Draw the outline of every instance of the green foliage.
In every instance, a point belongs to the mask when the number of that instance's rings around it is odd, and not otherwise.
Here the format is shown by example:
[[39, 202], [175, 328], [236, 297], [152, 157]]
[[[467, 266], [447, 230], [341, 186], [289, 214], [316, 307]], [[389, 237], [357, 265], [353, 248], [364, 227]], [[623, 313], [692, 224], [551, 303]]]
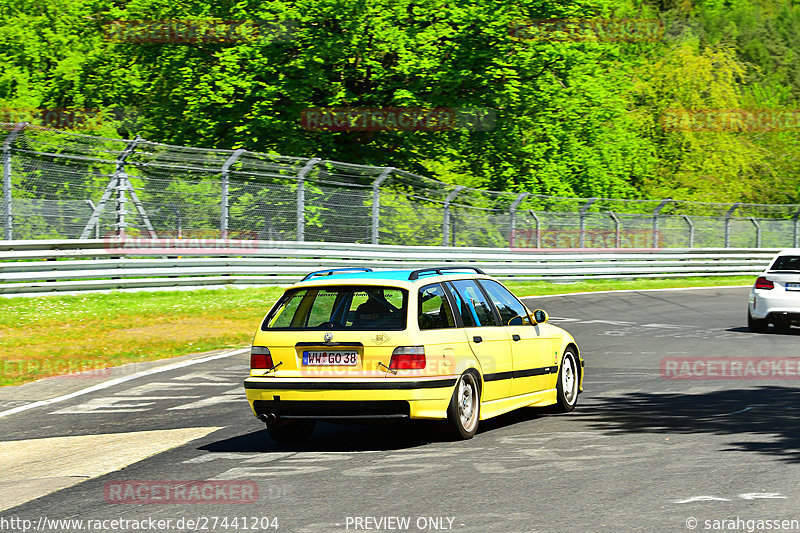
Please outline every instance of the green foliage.
[[[658, 197], [706, 201], [797, 202], [800, 195], [797, 132], [671, 131], [663, 124], [666, 111], [692, 112], [707, 109], [795, 109], [800, 99], [800, 8], [789, 0], [757, 0], [643, 3], [638, 1], [477, 0], [416, 2], [411, 0], [274, 0], [168, 2], [164, 0], [61, 0], [45, 3], [15, 0], [0, 0], [0, 62], [0, 108], [56, 108], [102, 110], [104, 119], [92, 132], [129, 138], [138, 133], [153, 141], [206, 147], [237, 148], [401, 168], [460, 185], [506, 191], [587, 197], [639, 198]], [[313, 131], [302, 127], [302, 110], [315, 107], [492, 109], [488, 127], [432, 131]], [[165, 23], [207, 28], [215, 21], [242, 21], [239, 37], [167, 43], [145, 33]], [[543, 19], [567, 19], [577, 28], [587, 19], [607, 25], [596, 35], [551, 30], [535, 39], [515, 34], [512, 28]], [[610, 21], [663, 22], [664, 33], [632, 40], [607, 33]], [[413, 215], [398, 195], [397, 216]], [[129, 30], [125, 39], [112, 31], [121, 25]]]

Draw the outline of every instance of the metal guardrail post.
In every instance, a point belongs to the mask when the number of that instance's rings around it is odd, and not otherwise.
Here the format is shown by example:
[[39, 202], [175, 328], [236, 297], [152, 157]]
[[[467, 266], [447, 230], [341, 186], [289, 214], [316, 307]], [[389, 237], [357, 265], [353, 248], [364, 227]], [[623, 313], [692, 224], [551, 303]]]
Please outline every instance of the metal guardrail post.
[[297, 176], [297, 200], [296, 223], [296, 241], [304, 241], [305, 213], [305, 177], [317, 163], [318, 163], [322, 160], [318, 158], [311, 158], [299, 172]]
[[229, 212], [229, 172], [230, 168], [239, 158], [245, 151], [244, 149], [237, 149], [224, 163], [221, 168], [221, 202], [220, 225], [220, 233], [221, 239], [228, 239]]
[[393, 170], [395, 170], [394, 167], [386, 167], [383, 171], [372, 183], [373, 197], [372, 207], [371, 234], [371, 244], [379, 244], [380, 214], [380, 186], [390, 175]]
[[761, 240], [762, 242], [761, 235], [761, 228], [760, 223], [754, 218], [756, 217], [749, 217], [749, 219], [756, 229], [756, 248], [761, 248]]
[[689, 229], [689, 242], [688, 247], [691, 248], [695, 245], [694, 244], [695, 226], [693, 222], [688, 215], [682, 215], [683, 219], [687, 222]]
[[581, 208], [579, 214], [579, 247], [584, 249], [585, 245], [585, 214], [589, 207], [598, 199], [593, 197], [588, 200]]
[[617, 215], [612, 211], [607, 211], [607, 212], [613, 220], [615, 224], [615, 248], [621, 248], [621, 222]]
[[520, 193], [515, 199], [512, 203], [509, 209], [510, 219], [509, 246], [512, 247], [515, 245], [516, 216], [516, 211], [521, 202], [531, 193]]
[[659, 214], [664, 207], [669, 203], [675, 201], [671, 199], [663, 199], [657, 207], [653, 212], [653, 239], [652, 248], [659, 248], [658, 238], [659, 228]]
[[730, 222], [733, 214], [736, 210], [741, 204], [741, 202], [737, 202], [729, 209], [725, 216], [725, 222], [724, 245], [726, 248], [730, 247]]
[[19, 134], [28, 124], [26, 121], [22, 123], [17, 123], [6, 138], [3, 144], [3, 178], [4, 226], [5, 230], [4, 234], [6, 240], [13, 240], [13, 235], [12, 184], [11, 177], [12, 173], [11, 162], [11, 145]]
[[446, 198], [444, 202], [443, 227], [442, 230], [443, 235], [442, 242], [442, 246], [449, 246], [450, 234], [450, 205], [452, 201], [466, 186], [457, 186]]

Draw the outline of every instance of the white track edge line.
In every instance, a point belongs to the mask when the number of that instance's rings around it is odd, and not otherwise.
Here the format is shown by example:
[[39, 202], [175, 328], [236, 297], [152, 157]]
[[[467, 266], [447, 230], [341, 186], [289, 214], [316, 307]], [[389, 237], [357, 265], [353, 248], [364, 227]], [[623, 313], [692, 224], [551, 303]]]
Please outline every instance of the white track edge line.
[[42, 400], [0, 412], [0, 418], [41, 406], [53, 404], [117, 385], [134, 379], [193, 365], [217, 359], [219, 359], [248, 352], [250, 348], [246, 348], [182, 362], [170, 364], [138, 372], [130, 375], [117, 378], [70, 393], [57, 397], [46, 400]]
[[698, 287], [670, 288], [644, 289], [624, 289], [616, 290], [594, 291], [588, 291], [569, 293], [544, 295], [536, 296], [537, 295], [522, 296], [519, 298], [529, 298], [533, 299], [559, 297], [592, 294], [607, 294], [620, 293], [643, 292], [655, 292], [672, 291], [695, 290], [726, 289], [748, 288], [752, 285], [738, 285], [734, 286], [720, 286]]

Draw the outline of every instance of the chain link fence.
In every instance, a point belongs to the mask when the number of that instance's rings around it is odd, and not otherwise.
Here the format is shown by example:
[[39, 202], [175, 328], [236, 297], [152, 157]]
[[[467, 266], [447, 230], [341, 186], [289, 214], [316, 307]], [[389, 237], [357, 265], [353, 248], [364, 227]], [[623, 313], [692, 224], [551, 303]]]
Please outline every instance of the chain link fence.
[[166, 145], [141, 139], [125, 140], [93, 136], [17, 123], [0, 123], [2, 150], [2, 221], [4, 239], [81, 239], [105, 237], [196, 238], [529, 248], [797, 247], [800, 236], [800, 205], [722, 204], [684, 202], [669, 200], [619, 200], [596, 198], [568, 198], [482, 190], [449, 184], [401, 170], [238, 150], [221, 150]]

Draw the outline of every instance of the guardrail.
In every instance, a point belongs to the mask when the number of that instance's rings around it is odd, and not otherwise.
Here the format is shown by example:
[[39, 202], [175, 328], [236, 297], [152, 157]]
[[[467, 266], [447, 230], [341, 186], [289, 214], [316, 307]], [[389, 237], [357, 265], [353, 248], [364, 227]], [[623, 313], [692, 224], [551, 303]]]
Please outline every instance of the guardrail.
[[205, 239], [131, 239], [117, 240], [97, 239], [93, 240], [58, 240], [0, 241], [0, 294], [28, 294], [69, 291], [198, 286], [279, 284], [295, 282], [311, 270], [352, 266], [367, 266], [378, 269], [421, 268], [446, 264], [467, 264], [478, 267], [499, 279], [524, 281], [739, 275], [758, 275], [779, 250], [730, 248], [710, 249], [522, 249], [427, 247], [333, 243], [246, 241]]

